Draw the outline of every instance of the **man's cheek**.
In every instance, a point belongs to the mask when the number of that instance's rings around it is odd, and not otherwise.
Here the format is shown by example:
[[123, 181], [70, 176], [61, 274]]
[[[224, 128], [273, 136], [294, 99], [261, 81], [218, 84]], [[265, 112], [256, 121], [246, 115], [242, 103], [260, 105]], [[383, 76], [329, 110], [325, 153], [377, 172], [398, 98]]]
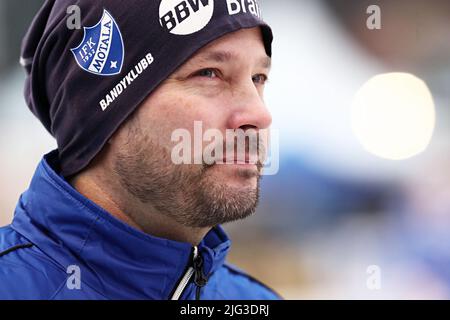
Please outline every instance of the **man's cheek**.
[[220, 124], [225, 122], [226, 117], [227, 117], [225, 108], [224, 110], [222, 101], [217, 97], [213, 99], [202, 97], [191, 97], [182, 101], [177, 101], [172, 114], [172, 119], [177, 123], [177, 127], [189, 128], [192, 129], [195, 121], [201, 121], [204, 127], [209, 128], [209, 127], [220, 128]]
[[187, 83], [182, 87], [186, 97], [192, 97], [193, 99], [200, 98], [213, 99], [218, 98], [222, 99], [224, 95], [228, 89], [226, 84], [222, 83], [217, 80], [200, 79], [196, 80], [193, 80]]

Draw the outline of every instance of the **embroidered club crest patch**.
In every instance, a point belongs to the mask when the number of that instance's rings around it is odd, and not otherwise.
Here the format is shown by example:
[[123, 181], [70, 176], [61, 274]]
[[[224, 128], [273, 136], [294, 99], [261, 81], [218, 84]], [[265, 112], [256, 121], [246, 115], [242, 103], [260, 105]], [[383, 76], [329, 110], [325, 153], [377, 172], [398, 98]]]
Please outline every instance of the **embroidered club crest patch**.
[[104, 9], [102, 18], [97, 24], [91, 27], [84, 27], [84, 37], [80, 44], [75, 48], [70, 49], [74, 56], [79, 66], [84, 70], [91, 73], [103, 76], [112, 76], [120, 73], [122, 68], [124, 57], [124, 46], [122, 36], [118, 26], [116, 22], [110, 13]]

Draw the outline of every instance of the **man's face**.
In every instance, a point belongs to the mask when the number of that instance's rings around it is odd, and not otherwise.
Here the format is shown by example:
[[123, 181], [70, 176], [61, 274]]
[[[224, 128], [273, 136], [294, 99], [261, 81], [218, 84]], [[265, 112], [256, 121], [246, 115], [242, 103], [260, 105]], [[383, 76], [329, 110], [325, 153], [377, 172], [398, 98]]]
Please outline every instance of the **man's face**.
[[[186, 129], [192, 134], [192, 159], [199, 156], [194, 147], [194, 121], [201, 121], [203, 132], [209, 129], [218, 129], [226, 138], [226, 130], [249, 129], [259, 130], [268, 128], [271, 123], [271, 117], [263, 101], [264, 86], [270, 67], [270, 58], [266, 55], [260, 28], [240, 30], [218, 39], [200, 50], [168, 78], [154, 91], [115, 135], [112, 141], [113, 172], [118, 175], [121, 184], [129, 195], [143, 204], [148, 204], [161, 213], [172, 218], [183, 225], [193, 227], [209, 227], [247, 217], [254, 212], [258, 201], [261, 164], [175, 164], [172, 160], [172, 150], [180, 141], [172, 141], [172, 135], [175, 130]], [[145, 223], [145, 217], [131, 217], [137, 220]], [[202, 148], [208, 145], [212, 141], [202, 141]], [[234, 141], [215, 141], [225, 144]]]

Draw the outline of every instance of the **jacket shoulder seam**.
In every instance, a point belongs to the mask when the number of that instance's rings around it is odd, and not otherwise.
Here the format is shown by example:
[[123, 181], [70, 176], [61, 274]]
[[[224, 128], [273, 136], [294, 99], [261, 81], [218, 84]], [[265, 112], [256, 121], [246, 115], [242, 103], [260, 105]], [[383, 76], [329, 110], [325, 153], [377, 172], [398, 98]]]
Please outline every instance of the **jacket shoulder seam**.
[[280, 299], [283, 299], [280, 294], [279, 294], [273, 289], [261, 281], [241, 270], [240, 270], [227, 262], [223, 264], [229, 271], [237, 275], [239, 275], [243, 276], [247, 278], [251, 281], [261, 286], [275, 295]]
[[56, 290], [51, 296], [48, 300], [56, 300], [56, 296], [60, 293], [63, 288], [65, 287], [64, 284], [68, 282], [66, 281], [68, 280], [64, 279], [63, 280], [59, 286], [58, 286]]
[[25, 248], [29, 248], [33, 246], [34, 245], [30, 242], [27, 243], [17, 244], [4, 250], [0, 251], [0, 257], [7, 255], [7, 254], [15, 251], [21, 249]]

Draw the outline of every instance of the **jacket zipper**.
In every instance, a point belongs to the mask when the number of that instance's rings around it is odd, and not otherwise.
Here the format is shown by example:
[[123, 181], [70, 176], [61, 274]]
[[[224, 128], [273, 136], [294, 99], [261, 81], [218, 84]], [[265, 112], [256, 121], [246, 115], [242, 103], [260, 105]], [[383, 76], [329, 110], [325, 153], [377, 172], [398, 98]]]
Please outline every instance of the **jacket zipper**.
[[196, 285], [196, 300], [200, 300], [201, 289], [207, 284], [208, 278], [204, 275], [203, 270], [203, 259], [201, 255], [199, 254], [198, 256], [193, 259], [194, 277], [194, 282]]
[[198, 247], [194, 245], [193, 250], [193, 255], [192, 264], [187, 270], [173, 294], [171, 300], [179, 300], [183, 292], [187, 286], [193, 275], [194, 277], [194, 282], [197, 286], [196, 291], [196, 300], [200, 300], [201, 288], [205, 286], [208, 280], [206, 276], [204, 275], [203, 270], [203, 259], [201, 255], [198, 251]]

